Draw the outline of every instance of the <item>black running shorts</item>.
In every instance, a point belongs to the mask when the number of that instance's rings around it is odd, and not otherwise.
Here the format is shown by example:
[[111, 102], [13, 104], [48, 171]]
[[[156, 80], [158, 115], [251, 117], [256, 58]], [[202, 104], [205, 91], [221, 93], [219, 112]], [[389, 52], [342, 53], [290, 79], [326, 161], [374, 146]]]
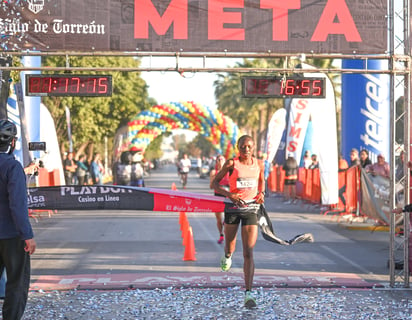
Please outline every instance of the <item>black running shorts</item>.
[[253, 204], [248, 207], [243, 207], [239, 208], [235, 207], [231, 204], [226, 206], [225, 211], [225, 216], [224, 220], [225, 224], [238, 224], [241, 222], [241, 226], [250, 225], [258, 225], [257, 215], [257, 211], [260, 205]]

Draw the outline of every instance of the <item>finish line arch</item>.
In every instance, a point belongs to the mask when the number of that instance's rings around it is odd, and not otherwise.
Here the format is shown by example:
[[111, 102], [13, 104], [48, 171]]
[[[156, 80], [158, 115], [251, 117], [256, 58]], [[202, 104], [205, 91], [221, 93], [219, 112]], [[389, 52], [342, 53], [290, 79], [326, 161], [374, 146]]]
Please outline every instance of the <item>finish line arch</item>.
[[198, 132], [211, 142], [217, 152], [228, 158], [235, 156], [235, 148], [239, 133], [239, 129], [232, 119], [226, 116], [218, 110], [189, 101], [187, 102], [172, 102], [165, 104], [152, 106], [149, 110], [145, 110], [136, 115], [128, 124], [128, 140], [130, 143], [130, 147], [136, 147], [143, 150], [158, 136], [165, 132], [170, 132], [176, 129], [186, 129]]

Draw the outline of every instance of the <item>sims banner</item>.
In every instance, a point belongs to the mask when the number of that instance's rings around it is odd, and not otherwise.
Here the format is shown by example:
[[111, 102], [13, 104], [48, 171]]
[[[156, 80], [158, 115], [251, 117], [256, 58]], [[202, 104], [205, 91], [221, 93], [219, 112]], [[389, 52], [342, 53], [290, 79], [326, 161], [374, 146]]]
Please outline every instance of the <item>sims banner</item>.
[[259, 53], [263, 52], [290, 53], [340, 53], [383, 54], [387, 49], [387, 0], [325, 0], [321, 1], [305, 0], [234, 0], [230, 1], [214, 0], [69, 0], [32, 0], [26, 1], [11, 0], [0, 3], [0, 32], [2, 40], [0, 46], [3, 51], [37, 50], [42, 51], [70, 50], [75, 51], [101, 51], [216, 52], [244, 52]]

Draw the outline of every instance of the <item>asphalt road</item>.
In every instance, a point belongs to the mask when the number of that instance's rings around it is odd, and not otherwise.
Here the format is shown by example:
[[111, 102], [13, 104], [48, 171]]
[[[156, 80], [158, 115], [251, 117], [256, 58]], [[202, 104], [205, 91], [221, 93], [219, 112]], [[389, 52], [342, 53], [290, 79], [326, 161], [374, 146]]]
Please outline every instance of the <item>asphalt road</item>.
[[[33, 223], [38, 249], [32, 257], [32, 290], [84, 288], [165, 287], [172, 285], [217, 287], [231, 285], [242, 285], [242, 266], [243, 260], [239, 236], [231, 271], [227, 274], [220, 271], [219, 262], [223, 252], [223, 245], [217, 244], [218, 234], [214, 215], [205, 213], [186, 213], [187, 218], [192, 229], [195, 248], [195, 261], [184, 261], [185, 247], [182, 242], [178, 213], [135, 211], [60, 211], [49, 217], [44, 214], [38, 221]], [[389, 234], [385, 232], [373, 232], [367, 228], [356, 228], [352, 225], [337, 222], [336, 218], [321, 215], [319, 207], [300, 202], [295, 205], [285, 205], [279, 195], [271, 195], [266, 200], [266, 206], [277, 233], [281, 238], [290, 239], [300, 233], [311, 232], [316, 242], [284, 247], [264, 240], [260, 234], [255, 250], [256, 284], [263, 286], [303, 287], [308, 286], [331, 287], [335, 286], [362, 287], [385, 286], [389, 280], [387, 264], [389, 253]], [[175, 167], [171, 165], [154, 171], [145, 180], [147, 187], [171, 189], [173, 183], [181, 190]], [[196, 173], [190, 172], [186, 191], [208, 194], [212, 194], [208, 179], [200, 179]]]

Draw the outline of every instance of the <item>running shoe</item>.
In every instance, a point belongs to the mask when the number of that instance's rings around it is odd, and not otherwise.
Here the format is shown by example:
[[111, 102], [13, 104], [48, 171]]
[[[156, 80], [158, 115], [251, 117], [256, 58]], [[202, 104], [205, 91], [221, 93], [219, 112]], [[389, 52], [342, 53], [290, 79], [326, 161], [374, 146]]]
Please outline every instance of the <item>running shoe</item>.
[[256, 301], [252, 295], [250, 291], [246, 291], [245, 295], [244, 304], [245, 307], [250, 309], [251, 308], [255, 308], [257, 306]]
[[232, 259], [231, 256], [227, 258], [226, 256], [223, 256], [221, 260], [221, 267], [222, 271], [228, 271], [231, 267], [232, 263]]
[[222, 244], [224, 240], [224, 236], [222, 235], [220, 235], [220, 237], [218, 241], [217, 242], [218, 244]]

